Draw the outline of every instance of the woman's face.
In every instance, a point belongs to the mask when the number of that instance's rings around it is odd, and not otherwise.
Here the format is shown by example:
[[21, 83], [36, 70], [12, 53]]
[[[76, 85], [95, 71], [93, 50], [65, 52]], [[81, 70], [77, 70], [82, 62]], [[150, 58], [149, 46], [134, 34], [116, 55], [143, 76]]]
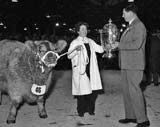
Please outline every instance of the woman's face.
[[81, 25], [78, 32], [79, 36], [84, 37], [88, 36], [87, 35], [87, 29], [86, 25]]

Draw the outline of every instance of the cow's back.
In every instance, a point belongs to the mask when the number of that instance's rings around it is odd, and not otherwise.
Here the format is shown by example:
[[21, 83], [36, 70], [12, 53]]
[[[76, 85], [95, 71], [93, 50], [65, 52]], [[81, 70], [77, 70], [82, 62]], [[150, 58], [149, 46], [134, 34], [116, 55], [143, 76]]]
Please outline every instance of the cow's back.
[[17, 54], [23, 52], [26, 47], [23, 43], [17, 41], [9, 40], [5, 39], [5, 40], [0, 41], [0, 67], [4, 67], [4, 64], [8, 64], [6, 62], [10, 59], [12, 59], [12, 56], [16, 54], [15, 53]]
[[6, 89], [8, 82], [8, 77], [10, 74], [10, 64], [14, 62], [15, 62], [15, 59], [16, 61], [18, 57], [17, 56], [22, 53], [25, 49], [26, 47], [23, 43], [16, 41], [9, 40], [5, 39], [5, 40], [0, 41], [0, 89]]

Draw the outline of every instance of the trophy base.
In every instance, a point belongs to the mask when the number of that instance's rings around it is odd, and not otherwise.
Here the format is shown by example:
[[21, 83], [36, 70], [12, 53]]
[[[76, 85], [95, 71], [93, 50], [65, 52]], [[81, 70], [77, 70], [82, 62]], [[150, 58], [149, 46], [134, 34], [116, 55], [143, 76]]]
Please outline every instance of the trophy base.
[[110, 53], [105, 53], [105, 55], [104, 53], [102, 57], [105, 58], [109, 58], [109, 59], [115, 56], [116, 55], [114, 55]]

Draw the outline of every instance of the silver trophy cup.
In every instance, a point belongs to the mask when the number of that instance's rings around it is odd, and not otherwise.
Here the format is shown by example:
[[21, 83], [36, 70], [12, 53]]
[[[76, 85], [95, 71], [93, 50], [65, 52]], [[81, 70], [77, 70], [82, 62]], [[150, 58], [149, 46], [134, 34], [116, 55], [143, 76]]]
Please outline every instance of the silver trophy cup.
[[[116, 41], [117, 40], [119, 36], [119, 32], [117, 26], [114, 24], [113, 24], [111, 19], [110, 18], [107, 25], [106, 23], [103, 27], [103, 29], [99, 30], [100, 36], [101, 45], [102, 45], [105, 51], [104, 55], [102, 56], [105, 57], [111, 58], [113, 56], [112, 51], [114, 48], [111, 47], [115, 47], [113, 46], [112, 46]], [[109, 46], [110, 48], [108, 48]]]

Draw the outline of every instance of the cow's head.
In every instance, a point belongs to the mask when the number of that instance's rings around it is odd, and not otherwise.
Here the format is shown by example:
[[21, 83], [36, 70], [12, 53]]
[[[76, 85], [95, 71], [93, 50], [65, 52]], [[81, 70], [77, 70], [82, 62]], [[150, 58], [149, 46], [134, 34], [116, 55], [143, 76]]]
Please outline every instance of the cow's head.
[[45, 84], [48, 77], [53, 67], [55, 67], [57, 63], [58, 53], [56, 49], [58, 49], [58, 51], [62, 51], [65, 47], [64, 46], [59, 47], [52, 44], [51, 42], [47, 41], [38, 41], [33, 43], [35, 43], [36, 48], [32, 49], [32, 51], [33, 57], [30, 56], [29, 61], [28, 59], [28, 64], [31, 72], [32, 77], [30, 76], [34, 81], [33, 80], [32, 93], [33, 93], [37, 95], [41, 95], [44, 94], [46, 85], [43, 84]]
[[39, 62], [41, 69], [42, 73], [44, 73], [47, 66], [48, 68], [52, 67], [55, 67], [57, 63], [57, 60], [59, 57], [58, 53], [62, 52], [66, 47], [67, 46], [67, 42], [65, 40], [61, 39], [57, 41], [58, 42], [54, 44], [46, 40], [36, 41], [28, 41], [25, 43], [28, 48], [33, 52], [34, 52], [35, 55], [36, 53], [36, 57]]
[[58, 57], [58, 53], [56, 49], [58, 48], [59, 51], [60, 49], [63, 50], [62, 48], [65, 48], [63, 47], [55, 47], [57, 46], [52, 44], [48, 41], [42, 41], [38, 44], [36, 52], [36, 56], [39, 61], [39, 63], [41, 70], [42, 73], [45, 73], [45, 71], [47, 68], [51, 68], [56, 66]]

